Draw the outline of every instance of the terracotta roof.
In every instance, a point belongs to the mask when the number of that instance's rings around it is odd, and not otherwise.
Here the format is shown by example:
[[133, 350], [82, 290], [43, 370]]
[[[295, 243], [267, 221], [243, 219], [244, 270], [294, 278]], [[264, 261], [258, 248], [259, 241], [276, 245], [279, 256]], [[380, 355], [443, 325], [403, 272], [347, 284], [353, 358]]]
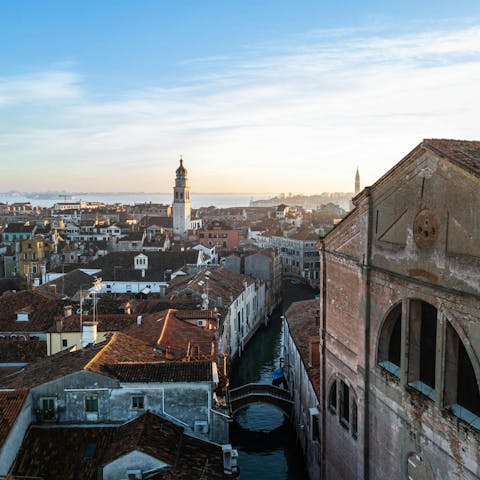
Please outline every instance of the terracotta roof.
[[136, 362], [140, 363], [149, 362], [154, 362], [159, 360], [159, 355], [146, 343], [138, 339], [126, 335], [121, 332], [117, 332], [112, 337], [98, 353], [98, 354], [83, 368], [100, 374], [104, 374], [108, 371], [104, 368], [105, 364], [110, 366], [115, 363]]
[[23, 223], [9, 223], [4, 229], [2, 233], [32, 233], [34, 230], [36, 226], [35, 224], [26, 225]]
[[163, 357], [170, 360], [192, 359], [197, 360], [210, 360], [215, 358], [215, 348], [216, 342], [215, 331], [201, 327], [184, 320], [201, 319], [217, 319], [211, 316], [213, 312], [209, 314], [201, 310], [178, 310], [170, 309], [158, 314], [154, 314], [143, 317], [141, 325], [136, 322], [122, 331], [128, 335], [143, 340], [149, 344], [161, 347], [162, 355], [166, 355], [167, 347], [170, 355]]
[[[43, 332], [48, 330], [52, 324], [55, 317], [59, 315], [63, 315], [63, 307], [65, 302], [59, 300], [59, 298], [44, 292], [26, 290], [10, 295], [5, 295], [0, 298], [0, 332], [20, 331], [37, 332]], [[28, 321], [17, 321], [16, 313], [20, 311], [26, 311], [27, 308], [30, 313]]]
[[314, 230], [306, 229], [301, 229], [295, 233], [294, 234], [289, 236], [288, 238], [298, 240], [319, 240], [320, 236], [313, 231]]
[[23, 362], [28, 363], [37, 360], [37, 359], [46, 357], [47, 351], [46, 341], [34, 340], [25, 340], [27, 341], [20, 340], [0, 339], [0, 350], [1, 354], [0, 359], [1, 363], [16, 363]]
[[2, 448], [5, 441], [21, 410], [28, 395], [28, 390], [19, 390], [15, 391], [0, 391], [0, 449]]
[[[96, 316], [97, 323], [97, 332], [110, 332], [119, 331], [124, 329], [136, 322], [137, 316], [135, 315], [119, 314], [100, 314]], [[58, 320], [52, 326], [49, 331], [52, 332], [59, 332], [59, 327], [61, 327], [60, 331], [64, 333], [69, 332], [80, 332], [80, 315], [72, 315]], [[93, 315], [82, 315], [82, 321], [93, 321]]]
[[107, 341], [74, 351], [63, 351], [32, 363], [26, 366], [20, 371], [0, 379], [0, 388], [32, 388], [39, 385], [81, 370], [88, 370], [103, 375], [112, 376], [109, 370], [104, 369], [105, 364], [111, 365], [115, 363], [136, 362], [142, 363], [158, 361], [161, 357], [148, 345], [140, 340], [128, 336], [118, 331]]
[[155, 225], [161, 227], [169, 228], [173, 228], [173, 217], [148, 216], [144, 216], [140, 221], [140, 225], [143, 226], [151, 226]]
[[182, 252], [141, 252], [148, 257], [148, 268], [145, 272], [145, 277], [142, 277], [141, 270], [134, 270], [134, 257], [140, 254], [137, 252], [112, 252], [86, 265], [85, 268], [98, 268], [102, 270], [101, 274], [104, 281], [113, 281], [114, 279], [118, 281], [165, 281], [164, 273], [168, 268], [175, 272], [188, 264], [196, 264], [198, 259], [199, 252], [195, 249]]
[[478, 175], [480, 175], [480, 141], [453, 140], [449, 139], [424, 139], [423, 145], [447, 157], [452, 161], [457, 164], [472, 171]]
[[293, 302], [285, 314], [291, 335], [302, 358], [311, 382], [315, 390], [318, 399], [320, 399], [320, 366], [309, 367], [310, 359], [310, 344], [312, 337], [319, 337], [319, 326], [316, 326], [315, 319], [319, 305], [319, 301], [315, 299]]
[[105, 365], [105, 368], [109, 370], [113, 376], [122, 382], [206, 382], [212, 381], [212, 363], [208, 361], [190, 362], [181, 362], [135, 363], [119, 363], [112, 365]]
[[85, 273], [77, 268], [56, 279], [43, 284], [36, 289], [50, 292], [54, 291], [69, 298], [73, 298], [80, 290], [80, 286], [91, 285], [94, 279], [91, 275]]
[[52, 480], [67, 480], [80, 478], [84, 480], [97, 480], [99, 468], [134, 450], [141, 451], [170, 465], [160, 470], [156, 479], [171, 479], [198, 480], [203, 475], [210, 480], [224, 479], [222, 454], [220, 446], [186, 435], [183, 428], [163, 418], [148, 412], [134, 420], [120, 426], [76, 428], [72, 427], [52, 428], [43, 428], [32, 426], [27, 433], [13, 468], [14, 475]]
[[244, 281], [249, 285], [254, 282], [251, 277], [244, 275], [232, 272], [222, 267], [214, 267], [216, 268], [204, 269], [195, 275], [179, 276], [171, 281], [167, 294], [172, 298], [176, 296], [182, 296], [186, 295], [188, 291], [193, 291], [200, 295], [206, 291], [206, 284], [208, 276], [208, 290], [209, 298], [215, 302], [220, 297], [223, 305], [230, 305], [231, 301], [231, 297], [236, 298], [241, 294], [244, 288]]

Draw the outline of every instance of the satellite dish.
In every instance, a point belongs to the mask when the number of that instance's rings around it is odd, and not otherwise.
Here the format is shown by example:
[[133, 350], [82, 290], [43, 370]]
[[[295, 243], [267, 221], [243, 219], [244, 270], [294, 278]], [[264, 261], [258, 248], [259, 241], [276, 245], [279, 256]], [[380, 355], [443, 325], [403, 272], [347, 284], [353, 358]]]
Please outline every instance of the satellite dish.
[[201, 296], [202, 299], [206, 299], [207, 298], [207, 294], [206, 293], [202, 293]]

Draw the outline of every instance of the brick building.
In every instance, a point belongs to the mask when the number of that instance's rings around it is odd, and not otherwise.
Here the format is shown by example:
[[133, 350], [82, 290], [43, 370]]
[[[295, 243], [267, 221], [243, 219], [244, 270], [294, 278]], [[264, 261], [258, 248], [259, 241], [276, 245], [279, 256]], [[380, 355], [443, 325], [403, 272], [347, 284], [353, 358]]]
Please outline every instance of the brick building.
[[366, 188], [353, 199], [354, 210], [319, 243], [321, 268], [320, 303], [321, 363], [322, 479], [478, 479], [480, 475], [479, 453], [480, 441], [480, 222], [480, 142], [447, 140], [424, 140], [372, 186]]

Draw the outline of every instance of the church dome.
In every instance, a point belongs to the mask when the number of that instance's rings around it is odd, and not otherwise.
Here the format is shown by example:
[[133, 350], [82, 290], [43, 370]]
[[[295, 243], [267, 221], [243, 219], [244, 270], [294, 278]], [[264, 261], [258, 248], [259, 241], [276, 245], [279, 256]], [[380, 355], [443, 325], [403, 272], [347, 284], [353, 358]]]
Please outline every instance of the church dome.
[[187, 175], [187, 171], [183, 165], [183, 160], [181, 157], [180, 162], [180, 166], [177, 168], [176, 173], [177, 176], [181, 176], [185, 177]]

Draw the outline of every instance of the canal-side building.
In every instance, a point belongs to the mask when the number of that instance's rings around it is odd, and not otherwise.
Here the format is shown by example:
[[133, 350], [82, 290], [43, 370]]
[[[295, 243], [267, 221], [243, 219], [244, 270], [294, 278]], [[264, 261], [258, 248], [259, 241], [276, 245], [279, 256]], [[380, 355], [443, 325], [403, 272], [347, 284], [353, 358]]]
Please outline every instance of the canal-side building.
[[197, 299], [202, 308], [217, 308], [219, 313], [219, 321], [217, 346], [219, 354], [227, 356], [229, 362], [240, 355], [248, 342], [259, 327], [267, 320], [265, 283], [245, 275], [238, 274], [221, 267], [212, 266], [193, 275], [177, 277], [171, 281], [166, 295], [172, 299], [178, 298], [183, 299]]
[[321, 472], [320, 425], [320, 377], [319, 373], [320, 354], [319, 319], [318, 300], [313, 299], [293, 303], [285, 313], [283, 333], [284, 337], [284, 352], [283, 367], [288, 386], [294, 403], [292, 423], [296, 430], [298, 441], [303, 453], [310, 480], [319, 480]]
[[472, 480], [480, 478], [479, 452], [480, 448], [480, 223], [480, 142], [432, 139], [423, 141], [372, 186], [366, 188], [353, 199], [354, 210], [319, 243], [321, 266], [320, 304], [321, 346], [321, 418], [322, 474], [325, 479], [405, 480], [409, 479]]
[[319, 282], [319, 259], [318, 252], [316, 247], [319, 237], [312, 229], [306, 228], [301, 228], [285, 236], [266, 231], [256, 236], [256, 241], [259, 246], [263, 248], [273, 248], [279, 254], [284, 278], [297, 279], [314, 288], [318, 288]]

